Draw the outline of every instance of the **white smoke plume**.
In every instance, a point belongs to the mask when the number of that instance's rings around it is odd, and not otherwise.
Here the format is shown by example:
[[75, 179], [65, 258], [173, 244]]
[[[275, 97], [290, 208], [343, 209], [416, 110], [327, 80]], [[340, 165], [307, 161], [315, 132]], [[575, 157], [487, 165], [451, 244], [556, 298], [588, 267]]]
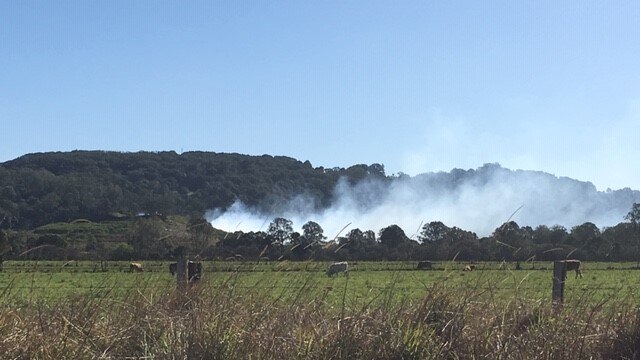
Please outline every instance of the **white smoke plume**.
[[466, 171], [455, 169], [448, 173], [427, 173], [413, 177], [403, 176], [389, 180], [368, 180], [352, 185], [345, 179], [341, 179], [334, 189], [332, 206], [322, 210], [315, 210], [316, 199], [300, 194], [279, 209], [277, 213], [265, 213], [236, 202], [225, 211], [218, 209], [208, 212], [207, 217], [214, 227], [228, 231], [266, 231], [270, 222], [276, 217], [283, 217], [292, 221], [297, 232], [307, 221], [315, 221], [323, 227], [326, 236], [331, 240], [348, 224], [341, 235], [354, 228], [377, 231], [394, 223], [401, 227], [409, 237], [419, 232], [420, 225], [433, 221], [441, 221], [448, 226], [455, 226], [474, 232], [479, 236], [488, 236], [511, 216], [520, 226], [561, 225], [568, 229], [586, 222], [592, 222], [601, 228], [619, 224], [635, 202], [640, 202], [640, 192], [627, 189], [599, 193], [591, 183], [556, 177], [548, 173], [505, 169], [496, 164], [487, 164], [480, 168]]

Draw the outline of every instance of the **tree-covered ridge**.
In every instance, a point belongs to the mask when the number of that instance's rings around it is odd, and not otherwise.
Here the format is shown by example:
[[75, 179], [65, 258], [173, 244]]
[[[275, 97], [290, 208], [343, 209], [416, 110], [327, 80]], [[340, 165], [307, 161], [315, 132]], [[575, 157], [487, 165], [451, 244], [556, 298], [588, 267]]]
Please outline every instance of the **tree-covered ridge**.
[[143, 213], [175, 214], [200, 217], [210, 208], [226, 208], [237, 200], [254, 207], [261, 207], [304, 193], [317, 200], [317, 206], [327, 206], [331, 200], [332, 191], [339, 178], [344, 176], [354, 183], [370, 176], [386, 179], [382, 165], [356, 165], [349, 168], [315, 168], [309, 163], [282, 156], [255, 156], [206, 152], [146, 152], [128, 153], [101, 151], [73, 151], [31, 154], [0, 164], [0, 228], [32, 228], [52, 222], [81, 218], [97, 221]]
[[[259, 156], [206, 152], [147, 152], [127, 153], [103, 151], [74, 151], [31, 154], [0, 164], [0, 228], [30, 229], [52, 222], [86, 219], [93, 221], [128, 218], [140, 213], [174, 215], [200, 218], [210, 209], [226, 209], [236, 201], [267, 214], [285, 213], [294, 197], [304, 199], [305, 205], [319, 209], [327, 209], [339, 200], [336, 190], [346, 190], [352, 201], [364, 210], [383, 204], [403, 204], [405, 210], [416, 214], [435, 203], [457, 202], [460, 208], [489, 210], [488, 205], [498, 203], [502, 207], [493, 209], [498, 220], [512, 203], [526, 204], [520, 215], [531, 218], [530, 213], [547, 214], [547, 218], [534, 218], [528, 225], [564, 223], [568, 226], [596, 220], [597, 216], [608, 213], [615, 214], [607, 219], [610, 224], [616, 224], [632, 203], [640, 202], [640, 192], [629, 189], [600, 192], [592, 184], [541, 172], [504, 169], [499, 164], [486, 164], [476, 169], [420, 174], [413, 177], [402, 174], [387, 176], [381, 164], [355, 165], [348, 168], [333, 168], [313, 167], [310, 163], [283, 156]], [[496, 188], [508, 189], [497, 195], [514, 194], [509, 199], [492, 197]], [[577, 218], [559, 219], [566, 213], [577, 213]], [[433, 216], [427, 216], [426, 221], [446, 220]], [[400, 197], [409, 193], [411, 197], [411, 203]], [[466, 223], [448, 220], [458, 226]]]
[[[387, 176], [382, 165], [377, 164], [327, 169], [286, 157], [260, 156], [198, 152], [123, 153], [96, 151], [75, 151], [66, 153], [30, 154], [0, 165], [0, 258], [115, 259], [157, 259], [174, 258], [181, 254], [211, 258], [318, 260], [514, 260], [518, 261], [559, 259], [569, 255], [587, 260], [628, 261], [640, 259], [639, 214], [640, 192], [628, 189], [600, 192], [592, 184], [532, 171], [513, 171], [492, 163], [476, 169], [424, 174], [413, 177], [405, 175]], [[446, 197], [452, 197], [466, 205], [472, 200], [470, 189], [491, 189], [505, 184], [527, 196], [532, 195], [535, 200], [520, 212], [550, 206], [549, 199], [564, 197], [568, 212], [571, 205], [587, 216], [600, 208], [616, 210], [620, 214], [611, 227], [598, 228], [593, 222], [578, 222], [568, 226], [540, 225], [522, 226], [511, 220], [480, 235], [437, 217], [427, 219], [413, 235], [393, 222], [369, 227], [351, 228], [339, 235], [323, 233], [323, 223], [311, 221], [301, 224], [276, 216], [265, 231], [226, 232], [213, 228], [202, 216], [210, 208], [226, 208], [238, 200], [247, 205], [268, 210], [301, 194], [323, 210], [336, 202], [336, 188], [342, 188], [357, 209], [365, 211], [378, 203], [397, 203], [411, 210], [417, 206], [408, 203], [406, 194], [424, 200], [417, 205], [428, 207]], [[478, 206], [467, 205], [474, 211], [486, 212], [492, 204], [482, 197]], [[539, 187], [551, 190], [545, 197]]]

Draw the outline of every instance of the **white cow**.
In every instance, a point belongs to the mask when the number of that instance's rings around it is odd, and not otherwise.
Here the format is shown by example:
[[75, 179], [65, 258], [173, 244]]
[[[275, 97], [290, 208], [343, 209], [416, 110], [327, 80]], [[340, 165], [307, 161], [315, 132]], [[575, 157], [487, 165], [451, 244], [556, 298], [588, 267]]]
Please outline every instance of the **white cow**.
[[330, 265], [328, 270], [327, 271], [327, 275], [331, 277], [338, 274], [342, 272], [343, 273], [347, 276], [349, 275], [348, 263], [346, 262], [338, 262]]
[[144, 270], [143, 265], [140, 263], [135, 263], [131, 262], [130, 265], [129, 272], [143, 272]]

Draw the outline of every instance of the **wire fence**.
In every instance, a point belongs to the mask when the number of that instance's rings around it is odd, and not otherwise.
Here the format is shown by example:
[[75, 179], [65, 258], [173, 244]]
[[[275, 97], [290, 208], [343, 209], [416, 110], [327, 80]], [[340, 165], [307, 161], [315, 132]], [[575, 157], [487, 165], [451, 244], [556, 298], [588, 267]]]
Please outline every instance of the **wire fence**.
[[[545, 271], [553, 269], [553, 262], [479, 262], [475, 263], [467, 262], [442, 261], [432, 262], [432, 268], [428, 270], [417, 269], [418, 261], [386, 262], [371, 262], [362, 261], [348, 263], [350, 272], [365, 271], [436, 271], [441, 270], [448, 271], [461, 270], [470, 264], [475, 265], [475, 271], [486, 271], [491, 270], [502, 271], [506, 270], [521, 271]], [[130, 270], [131, 261], [43, 261], [31, 260], [29, 261], [4, 261], [4, 272], [102, 272], [106, 271], [125, 272]], [[210, 272], [280, 271], [326, 271], [331, 262], [307, 261], [262, 261], [202, 261], [203, 270]], [[636, 263], [627, 263], [600, 262], [590, 263], [583, 263], [582, 268], [586, 271], [615, 270], [638, 270]], [[145, 272], [168, 272], [171, 261], [133, 261], [142, 264]]]
[[[515, 263], [477, 263], [475, 272], [461, 271], [469, 263], [461, 262], [433, 262], [434, 270], [416, 270], [416, 262], [360, 262], [350, 264], [350, 277], [342, 275], [330, 279], [324, 274], [330, 262], [225, 262], [207, 261], [202, 263], [204, 276], [199, 285], [213, 291], [227, 291], [231, 289], [240, 293], [255, 293], [277, 295], [306, 291], [310, 294], [337, 293], [346, 287], [348, 296], [362, 299], [386, 292], [395, 292], [398, 297], [406, 296], [416, 299], [423, 297], [435, 287], [440, 286], [459, 294], [475, 294], [484, 298], [496, 297], [503, 298], [520, 296], [531, 299], [551, 297], [553, 263], [521, 264], [522, 270], [514, 270]], [[130, 262], [101, 261], [4, 261], [4, 271], [0, 273], [0, 303], [29, 299], [56, 299], [83, 294], [120, 297], [130, 293], [157, 293], [175, 291], [177, 282], [169, 272], [170, 261], [143, 261], [145, 273], [129, 272]], [[636, 285], [640, 280], [640, 271], [632, 271], [627, 263], [594, 263], [588, 265], [583, 278], [575, 279], [570, 272], [566, 281], [565, 297], [584, 297], [629, 299], [640, 304], [640, 293]]]

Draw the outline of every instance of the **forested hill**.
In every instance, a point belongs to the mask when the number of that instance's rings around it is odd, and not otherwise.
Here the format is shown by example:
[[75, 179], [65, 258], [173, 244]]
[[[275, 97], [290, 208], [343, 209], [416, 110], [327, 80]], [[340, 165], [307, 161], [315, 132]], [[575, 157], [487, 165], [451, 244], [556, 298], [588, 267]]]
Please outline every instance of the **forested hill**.
[[200, 218], [210, 208], [224, 208], [239, 200], [248, 205], [259, 207], [274, 201], [300, 194], [307, 194], [318, 200], [317, 206], [327, 206], [331, 200], [331, 194], [338, 179], [344, 176], [355, 182], [369, 176], [386, 179], [382, 165], [356, 165], [346, 169], [341, 168], [325, 169], [287, 157], [266, 155], [260, 156], [206, 152], [145, 152], [129, 153], [98, 151], [73, 151], [29, 154], [0, 164], [0, 227], [30, 228], [56, 221], [67, 221], [80, 218], [96, 221], [144, 213], [178, 214]]
[[[98, 151], [74, 151], [30, 154], [0, 164], [0, 228], [31, 229], [47, 223], [83, 219], [97, 221], [128, 217], [143, 213], [149, 214], [182, 215], [200, 219], [206, 211], [214, 208], [225, 209], [237, 201], [269, 214], [284, 210], [292, 204], [289, 200], [301, 198], [317, 210], [329, 208], [347, 196], [365, 212], [383, 203], [387, 208], [398, 210], [400, 206], [414, 215], [431, 208], [430, 220], [446, 220], [452, 224], [464, 227], [471, 224], [469, 219], [478, 218], [477, 212], [495, 211], [495, 219], [523, 204], [528, 205], [519, 213], [533, 225], [566, 221], [571, 226], [609, 216], [612, 224], [619, 222], [634, 202], [640, 202], [640, 192], [629, 189], [600, 192], [590, 183], [533, 171], [513, 171], [494, 164], [486, 164], [477, 169], [422, 174], [412, 177], [403, 174], [387, 176], [382, 165], [355, 165], [348, 168], [324, 168], [283, 156], [259, 156], [206, 152], [145, 152], [129, 153]], [[443, 212], [432, 205], [457, 202], [459, 218], [439, 219], [453, 212]], [[348, 180], [338, 186], [341, 177]], [[575, 213], [575, 217], [565, 217]]]

